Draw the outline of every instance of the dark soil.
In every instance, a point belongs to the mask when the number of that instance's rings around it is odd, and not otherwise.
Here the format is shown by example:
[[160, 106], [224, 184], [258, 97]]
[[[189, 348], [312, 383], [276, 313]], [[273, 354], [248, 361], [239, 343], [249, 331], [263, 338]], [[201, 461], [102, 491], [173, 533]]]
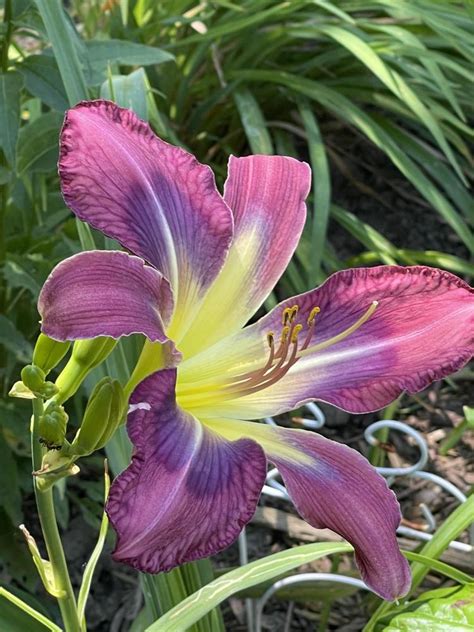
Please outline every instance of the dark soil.
[[[333, 202], [353, 213], [361, 220], [377, 230], [398, 248], [418, 250], [437, 250], [468, 259], [468, 251], [451, 228], [444, 220], [421, 196], [418, 192], [393, 164], [388, 157], [358, 134], [346, 128], [343, 133], [329, 134], [327, 141], [330, 152]], [[365, 249], [359, 242], [333, 220], [329, 227], [329, 239], [342, 259], [354, 256]]]

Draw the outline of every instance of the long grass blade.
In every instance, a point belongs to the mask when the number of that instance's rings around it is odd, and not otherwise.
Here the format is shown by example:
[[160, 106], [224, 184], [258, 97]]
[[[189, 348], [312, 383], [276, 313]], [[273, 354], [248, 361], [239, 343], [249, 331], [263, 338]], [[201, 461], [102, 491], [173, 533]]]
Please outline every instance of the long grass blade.
[[146, 632], [173, 632], [184, 631], [208, 612], [234, 593], [258, 584], [278, 576], [300, 565], [331, 554], [352, 551], [352, 546], [346, 543], [329, 543], [323, 542], [298, 547], [271, 555], [229, 572], [208, 584], [176, 606], [153, 624], [147, 628]]
[[317, 82], [288, 73], [279, 71], [244, 70], [233, 72], [235, 77], [252, 81], [261, 81], [273, 82], [283, 85], [298, 94], [303, 94], [321, 103], [337, 116], [342, 118], [359, 129], [376, 145], [386, 153], [393, 162], [405, 176], [433, 206], [453, 228], [470, 251], [474, 253], [474, 240], [471, 230], [448, 201], [410, 158], [406, 153], [401, 150], [396, 141], [391, 135], [381, 128], [372, 117], [340, 93], [319, 82]]
[[325, 26], [320, 30], [334, 39], [349, 50], [363, 63], [402, 101], [414, 112], [420, 122], [428, 128], [452, 165], [461, 180], [466, 184], [467, 182], [463, 173], [438, 123], [431, 113], [399, 73], [385, 64], [380, 56], [376, 54], [368, 44], [349, 30], [334, 26]]
[[260, 106], [252, 93], [247, 89], [241, 89], [234, 92], [234, 98], [252, 153], [270, 155], [274, 153], [273, 144], [263, 115]]
[[308, 140], [308, 146], [312, 169], [313, 185], [313, 207], [311, 237], [311, 245], [308, 275], [308, 284], [311, 288], [325, 279], [321, 267], [325, 245], [329, 215], [331, 195], [331, 184], [328, 161], [324, 144], [316, 118], [308, 102], [304, 101], [300, 104], [299, 109]]
[[49, 39], [51, 43], [70, 105], [74, 105], [81, 100], [88, 98], [88, 94], [83, 70], [75, 43], [76, 34], [71, 33], [72, 29], [64, 13], [64, 9], [60, 0], [35, 0], [44, 23]]

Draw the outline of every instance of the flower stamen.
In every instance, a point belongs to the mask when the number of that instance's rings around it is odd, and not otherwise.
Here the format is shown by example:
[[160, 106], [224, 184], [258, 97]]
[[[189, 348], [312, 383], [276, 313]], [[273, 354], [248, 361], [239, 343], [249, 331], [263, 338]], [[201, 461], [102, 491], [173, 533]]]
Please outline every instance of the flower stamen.
[[[369, 307], [359, 319], [343, 331], [336, 335], [317, 344], [310, 346], [316, 328], [316, 316], [320, 311], [320, 307], [313, 307], [306, 320], [307, 326], [303, 343], [299, 344], [299, 337], [305, 326], [300, 323], [295, 323], [298, 312], [297, 306], [284, 309], [282, 315], [282, 327], [278, 347], [275, 343], [275, 332], [267, 332], [267, 343], [269, 347], [269, 354], [265, 363], [261, 368], [225, 378], [218, 384], [208, 386], [208, 395], [204, 397], [205, 385], [197, 387], [189, 386], [180, 392], [180, 401], [181, 405], [204, 406], [207, 400], [215, 401], [216, 396], [220, 401], [247, 396], [269, 387], [281, 380], [301, 358], [327, 348], [345, 339], [357, 330], [372, 316], [378, 305], [378, 301], [373, 301]], [[199, 398], [199, 403], [195, 400], [198, 392], [202, 394]]]
[[[224, 391], [240, 397], [248, 395], [268, 387], [274, 384], [287, 374], [290, 369], [300, 358], [326, 348], [343, 340], [360, 328], [371, 316], [377, 307], [378, 302], [374, 301], [360, 318], [344, 331], [331, 338], [313, 346], [309, 346], [315, 330], [316, 316], [320, 311], [320, 307], [313, 307], [307, 319], [308, 329], [303, 343], [299, 349], [298, 340], [299, 334], [303, 329], [303, 325], [293, 323], [298, 311], [293, 308], [287, 308], [283, 311], [282, 322], [291, 323], [283, 326], [278, 350], [273, 354], [274, 347], [272, 345], [270, 356], [263, 368], [246, 374], [242, 374], [233, 380], [232, 384], [224, 388]], [[279, 361], [272, 367], [273, 360]]]

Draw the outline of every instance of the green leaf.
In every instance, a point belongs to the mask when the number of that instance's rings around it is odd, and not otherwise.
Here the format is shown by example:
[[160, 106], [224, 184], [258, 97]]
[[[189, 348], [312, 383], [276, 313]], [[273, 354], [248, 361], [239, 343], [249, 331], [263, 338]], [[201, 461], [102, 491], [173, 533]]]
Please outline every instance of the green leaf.
[[0, 186], [8, 183], [10, 179], [11, 175], [11, 172], [5, 167], [1, 165], [0, 166]]
[[142, 66], [160, 64], [174, 60], [174, 56], [170, 53], [159, 48], [124, 40], [113, 39], [102, 41], [93, 41], [86, 42], [87, 56], [88, 62], [95, 72], [106, 73], [109, 64], [117, 64], [133, 66], [137, 65]]
[[60, 628], [41, 613], [22, 600], [16, 595], [0, 586], [0, 628], [6, 632], [48, 632], [61, 632]]
[[[419, 552], [426, 557], [432, 557], [436, 560], [448, 546], [454, 540], [467, 528], [474, 523], [474, 495], [467, 498], [467, 500], [454, 510], [442, 524], [438, 527], [431, 540], [425, 544]], [[423, 564], [414, 563], [412, 566], [412, 592], [416, 589], [422, 581], [429, 570]]]
[[19, 362], [27, 362], [31, 360], [32, 348], [29, 342], [25, 339], [23, 335], [7, 317], [0, 313], [0, 343], [5, 347], [12, 352]]
[[312, 169], [313, 187], [313, 205], [311, 239], [311, 246], [309, 257], [308, 287], [313, 287], [324, 280], [324, 275], [321, 270], [321, 265], [323, 258], [329, 215], [331, 195], [331, 184], [329, 168], [325, 147], [316, 118], [309, 104], [305, 100], [300, 106], [300, 112], [306, 132]]
[[38, 97], [47, 105], [53, 109], [63, 113], [68, 106], [68, 101], [57, 63], [55, 58], [50, 55], [41, 54], [37, 55], [31, 55], [25, 59], [22, 63], [17, 66], [18, 70], [24, 78], [26, 89], [34, 96]]
[[460, 588], [453, 588], [448, 596], [429, 598], [431, 593], [424, 593], [423, 598], [423, 603], [411, 611], [398, 614], [392, 619], [389, 625], [383, 628], [383, 632], [412, 632], [416, 630], [434, 632], [468, 632], [474, 630], [474, 584], [470, 583]]
[[[2, 561], [2, 566], [6, 573], [22, 586], [25, 586], [29, 591], [33, 592], [37, 582], [37, 573], [23, 537], [17, 527], [11, 523], [2, 507], [0, 507], [0, 558]], [[0, 630], [9, 630], [2, 625], [2, 619], [0, 613]], [[28, 628], [23, 628], [23, 630], [28, 630]]]
[[14, 525], [22, 522], [23, 516], [21, 508], [22, 500], [19, 483], [17, 463], [12, 453], [1, 432], [0, 433], [0, 461], [1, 465], [0, 472], [0, 504]]
[[0, 73], [0, 145], [10, 166], [14, 167], [15, 162], [16, 146], [20, 121], [20, 95], [23, 84], [23, 78], [16, 72]]
[[234, 98], [252, 153], [271, 155], [274, 153], [272, 141], [268, 131], [266, 123], [259, 105], [252, 93], [247, 89], [240, 89], [233, 94]]
[[273, 578], [301, 565], [331, 554], [353, 551], [352, 546], [344, 542], [336, 543], [330, 543], [322, 542], [298, 547], [271, 555], [229, 572], [211, 582], [189, 597], [169, 611], [157, 621], [147, 628], [146, 632], [174, 632], [183, 631], [196, 622], [208, 612], [230, 596], [237, 592]]
[[15, 288], [26, 289], [30, 291], [36, 300], [43, 283], [51, 270], [51, 264], [39, 255], [25, 255], [23, 256], [10, 254], [3, 268], [3, 275], [10, 287]]
[[399, 145], [401, 149], [418, 162], [423, 169], [432, 177], [451, 198], [462, 212], [471, 224], [474, 220], [474, 200], [467, 190], [447, 165], [440, 161], [433, 148], [429, 147], [424, 143], [394, 124], [384, 117], [375, 114], [374, 118], [381, 127], [386, 130]]
[[359, 37], [348, 30], [334, 26], [325, 26], [320, 29], [350, 51], [363, 63], [402, 101], [412, 110], [422, 124], [426, 125], [456, 171], [460, 179], [466, 184], [466, 179], [437, 121], [428, 109], [399, 73], [385, 64], [380, 56], [365, 42]]
[[[448, 517], [437, 529], [431, 540], [424, 545], [419, 553], [426, 558], [430, 558], [437, 559], [460, 534], [474, 522], [474, 494], [452, 512]], [[426, 564], [418, 562], [414, 562], [411, 567], [412, 573], [412, 585], [410, 593], [411, 595], [423, 580], [430, 568]], [[379, 619], [393, 609], [392, 603], [384, 602], [375, 611], [364, 629], [364, 632], [372, 632], [376, 629]]]
[[100, 94], [102, 98], [112, 100], [120, 106], [131, 109], [142, 119], [148, 120], [148, 109], [147, 94], [148, 90], [145, 70], [140, 68], [126, 76], [120, 75], [112, 76], [102, 84]]
[[451, 579], [462, 584], [468, 583], [472, 582], [472, 577], [454, 567], [435, 559], [410, 551], [403, 551], [403, 553], [408, 560], [414, 562], [419, 562], [431, 570], [434, 570]]
[[[105, 543], [109, 523], [107, 514], [104, 510], [99, 531], [99, 536], [96, 544], [84, 570], [83, 577], [78, 597], [77, 608], [79, 621], [84, 622], [85, 628], [85, 609], [90, 590], [91, 585], [94, 572]], [[108, 474], [106, 462], [105, 463], [104, 486], [104, 507], [107, 500], [110, 487], [110, 479]]]
[[377, 146], [385, 152], [396, 166], [405, 176], [433, 206], [451, 226], [466, 245], [470, 251], [474, 252], [474, 239], [471, 231], [464, 221], [448, 201], [403, 150], [399, 146], [395, 139], [385, 130], [381, 128], [373, 118], [338, 91], [328, 87], [321, 82], [317, 82], [282, 71], [241, 70], [234, 73], [235, 78], [261, 82], [274, 82], [285, 86], [298, 94], [303, 94], [315, 100], [331, 111], [337, 116], [344, 119], [359, 129]]
[[375, 229], [355, 216], [355, 215], [336, 205], [331, 205], [331, 213], [338, 223], [347, 230], [366, 247], [377, 253], [381, 261], [386, 264], [391, 265], [396, 264], [397, 248], [387, 239]]
[[73, 32], [73, 28], [64, 11], [61, 0], [35, 0], [43, 21], [55, 55], [66, 93], [68, 97], [69, 105], [73, 105], [82, 100], [88, 98], [87, 89], [82, 66], [79, 57], [77, 43], [77, 33]]
[[58, 140], [59, 134], [63, 120], [63, 116], [56, 112], [48, 112], [22, 128], [19, 135], [17, 153], [17, 171], [20, 176], [27, 171], [46, 173], [56, 169], [58, 157]]

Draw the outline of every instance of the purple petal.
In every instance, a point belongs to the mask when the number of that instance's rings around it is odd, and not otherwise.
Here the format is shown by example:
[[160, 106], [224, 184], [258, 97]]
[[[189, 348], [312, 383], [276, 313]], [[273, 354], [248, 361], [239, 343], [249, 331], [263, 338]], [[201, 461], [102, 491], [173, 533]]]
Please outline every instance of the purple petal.
[[148, 266], [140, 259], [120, 251], [88, 251], [73, 256], [60, 263], [52, 272], [46, 281], [39, 296], [38, 307], [42, 320], [42, 332], [57, 340], [69, 340], [107, 336], [115, 338], [134, 333], [142, 333], [152, 340], [163, 342], [168, 340], [164, 330], [171, 316], [173, 305], [173, 297], [167, 280], [156, 270]]
[[233, 223], [231, 212], [216, 189], [213, 174], [209, 167], [200, 164], [192, 155], [157, 138], [149, 126], [132, 112], [107, 101], [81, 102], [67, 113], [62, 133], [59, 167], [64, 198], [76, 215], [104, 233], [118, 240], [124, 247], [143, 258], [157, 268], [170, 282], [174, 292], [176, 308], [184, 312], [193, 309], [222, 266], [232, 237]]
[[[280, 336], [282, 310], [296, 304], [299, 310], [295, 323], [300, 323], [303, 328], [298, 337], [300, 348], [308, 332], [307, 319], [313, 307], [320, 306], [308, 349], [280, 381], [253, 394], [216, 404], [212, 410], [192, 409], [198, 415], [256, 419], [293, 409], [309, 399], [320, 399], [354, 413], [368, 412], [384, 407], [404, 391], [413, 393], [461, 368], [468, 362], [474, 351], [474, 292], [465, 282], [450, 273], [426, 267], [381, 266], [372, 268], [347, 270], [334, 274], [319, 288], [287, 300], [258, 322], [182, 365], [180, 383], [189, 383], [199, 375], [201, 389], [207, 381], [210, 386], [224, 375], [230, 380], [233, 373], [242, 373], [242, 366], [252, 362], [252, 369], [264, 365], [269, 353], [266, 335], [269, 330]], [[368, 310], [374, 300], [380, 303], [367, 321], [348, 337], [326, 348], [316, 347], [349, 328]]]
[[133, 393], [128, 421], [128, 431], [135, 448], [131, 464], [113, 483], [106, 510], [118, 536], [113, 558], [146, 572], [154, 573], [168, 570], [182, 563], [209, 556], [225, 548], [236, 539], [240, 531], [253, 515], [266, 474], [266, 461], [262, 448], [252, 440], [228, 441], [203, 426], [193, 417], [177, 407], [174, 393], [177, 370], [165, 370], [153, 374], [142, 382]]
[[226, 263], [208, 294], [197, 317], [180, 346], [186, 356], [192, 354], [243, 326], [261, 305], [284, 271], [298, 243], [306, 216], [305, 199], [309, 191], [311, 180], [311, 173], [307, 164], [288, 157], [274, 156], [253, 156], [238, 158], [231, 156], [229, 163], [229, 174], [225, 186], [224, 199], [232, 210], [235, 224], [234, 236]]
[[269, 460], [276, 465], [282, 476], [289, 494], [301, 516], [315, 528], [329, 528], [348, 540], [355, 548], [357, 564], [364, 580], [371, 589], [385, 599], [394, 600], [406, 594], [411, 582], [409, 565], [399, 550], [395, 532], [400, 522], [400, 509], [394, 493], [388, 488], [385, 481], [361, 454], [346, 446], [324, 438], [312, 432], [271, 427], [261, 424], [231, 420], [214, 420], [205, 422], [210, 428], [228, 438], [250, 437], [261, 444]]

